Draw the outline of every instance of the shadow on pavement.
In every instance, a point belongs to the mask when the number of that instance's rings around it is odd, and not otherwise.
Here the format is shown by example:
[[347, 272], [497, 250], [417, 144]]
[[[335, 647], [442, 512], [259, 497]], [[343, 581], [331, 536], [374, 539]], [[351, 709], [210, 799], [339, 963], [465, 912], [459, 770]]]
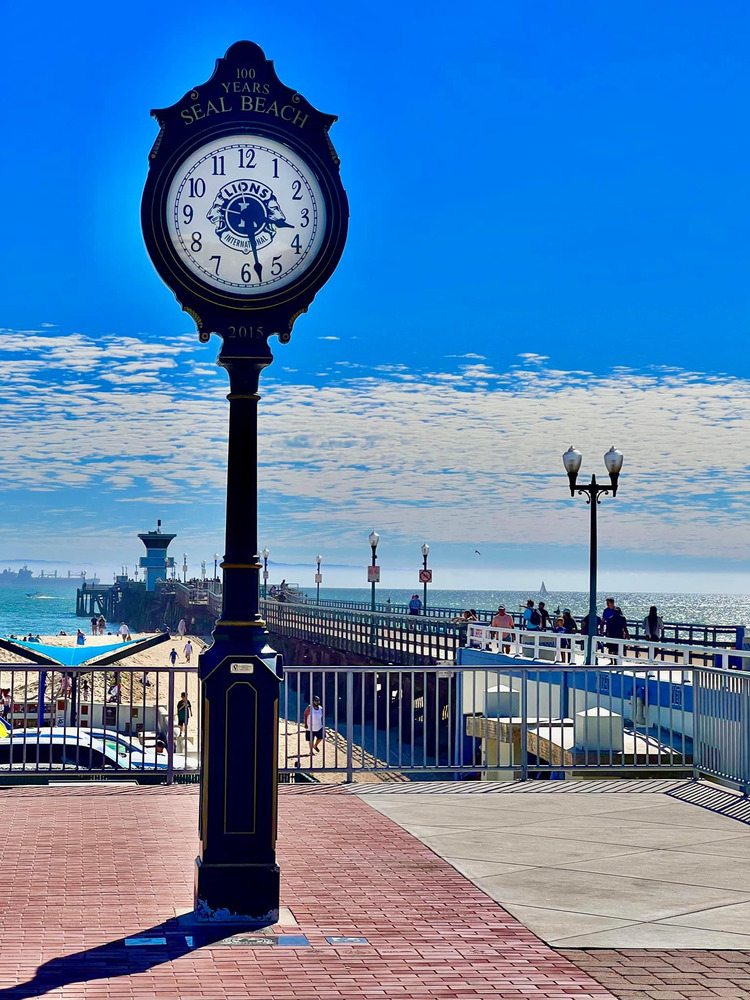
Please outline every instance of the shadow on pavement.
[[704, 782], [688, 781], [684, 785], [666, 792], [668, 796], [700, 807], [750, 825], [750, 799], [730, 790]]
[[[248, 928], [233, 931], [226, 927], [195, 926], [181, 924], [175, 918], [128, 936], [114, 940], [102, 945], [62, 957], [55, 958], [39, 966], [33, 979], [0, 990], [0, 1000], [19, 1000], [44, 995], [53, 990], [73, 984], [136, 974], [176, 959], [203, 946], [209, 945], [238, 933], [250, 933]], [[164, 943], [144, 944], [132, 944], [143, 939], [162, 939]], [[254, 933], [261, 933], [263, 929], [255, 928]]]

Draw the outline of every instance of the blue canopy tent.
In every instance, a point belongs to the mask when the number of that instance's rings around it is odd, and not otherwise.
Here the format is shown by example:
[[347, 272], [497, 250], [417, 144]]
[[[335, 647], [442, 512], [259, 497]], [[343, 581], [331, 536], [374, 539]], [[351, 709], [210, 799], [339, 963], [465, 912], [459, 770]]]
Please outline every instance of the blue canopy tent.
[[[141, 640], [102, 645], [53, 645], [35, 641], [11, 639], [0, 637], [0, 648], [24, 657], [32, 662], [47, 666], [72, 668], [76, 670], [110, 664], [151, 647], [171, 640], [170, 634], [162, 632]], [[46, 671], [41, 671], [39, 685], [39, 726], [44, 725], [44, 704], [46, 680]], [[72, 698], [75, 705], [75, 690]]]

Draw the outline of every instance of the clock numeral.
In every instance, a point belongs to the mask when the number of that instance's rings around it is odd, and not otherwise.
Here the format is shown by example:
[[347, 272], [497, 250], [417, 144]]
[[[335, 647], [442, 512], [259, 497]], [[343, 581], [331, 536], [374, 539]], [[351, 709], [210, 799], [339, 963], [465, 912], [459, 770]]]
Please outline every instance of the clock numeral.
[[195, 253], [202, 250], [202, 234], [199, 232], [192, 233], [191, 251]]
[[292, 200], [302, 200], [302, 196], [301, 192], [302, 184], [300, 180], [295, 180], [292, 184], [293, 193]]
[[221, 176], [225, 175], [225, 157], [222, 155], [212, 155], [213, 167], [213, 175], [217, 175]]
[[278, 170], [278, 160], [277, 158], [273, 158], [272, 163], [273, 161], [274, 169], [273, 178], [276, 179], [279, 177]]
[[194, 215], [193, 206], [185, 204], [183, 207], [184, 224], [188, 225], [191, 223]]
[[244, 283], [249, 283], [252, 279], [252, 273], [248, 264], [247, 263], [243, 265], [241, 272], [241, 277]]
[[212, 261], [216, 261], [215, 270], [215, 274], [218, 275], [219, 273], [219, 269], [221, 258], [222, 257], [218, 255], [214, 255], [209, 258], [209, 262]]
[[281, 255], [277, 255], [272, 258], [272, 265], [271, 272], [273, 276], [278, 276], [282, 273], [283, 269], [281, 262]]
[[193, 197], [202, 198], [205, 194], [206, 188], [205, 181], [201, 178], [190, 178], [188, 182], [189, 186], [189, 195], [192, 199]]
[[301, 254], [301, 248], [300, 237], [297, 233], [291, 243], [292, 249], [293, 247], [297, 255]]
[[304, 207], [301, 211], [301, 218], [302, 220], [300, 224], [300, 228], [307, 228], [309, 224], [309, 209]]
[[255, 160], [256, 151], [252, 148], [247, 150], [239, 149], [239, 168], [250, 168], [254, 169], [256, 165]]

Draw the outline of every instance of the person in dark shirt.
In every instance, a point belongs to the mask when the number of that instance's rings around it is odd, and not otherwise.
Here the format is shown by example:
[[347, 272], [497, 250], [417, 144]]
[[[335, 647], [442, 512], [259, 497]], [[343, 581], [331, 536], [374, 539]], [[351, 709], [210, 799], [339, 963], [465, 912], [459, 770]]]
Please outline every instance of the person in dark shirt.
[[[605, 633], [607, 637], [621, 640], [629, 638], [626, 620], [619, 606], [613, 609], [613, 613], [605, 620]], [[616, 656], [620, 648], [617, 644], [611, 643], [607, 645], [607, 649], [610, 656]]]
[[546, 609], [545, 601], [539, 601], [537, 606], [539, 614], [541, 618], [541, 630], [546, 632], [551, 630], [551, 620], [549, 612]]
[[[589, 635], [589, 614], [587, 613], [583, 618], [581, 624], [581, 631], [582, 635]], [[595, 635], [602, 635], [603, 620], [597, 614], [596, 619], [596, 628]]]

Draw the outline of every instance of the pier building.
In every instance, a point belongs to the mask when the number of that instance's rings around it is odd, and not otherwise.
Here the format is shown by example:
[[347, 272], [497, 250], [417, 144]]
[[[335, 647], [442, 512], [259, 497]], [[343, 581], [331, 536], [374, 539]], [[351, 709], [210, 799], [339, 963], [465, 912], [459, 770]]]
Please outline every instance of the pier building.
[[157, 530], [137, 534], [147, 549], [147, 555], [140, 557], [139, 564], [145, 571], [147, 592], [153, 592], [156, 588], [157, 579], [166, 579], [167, 571], [174, 566], [174, 558], [167, 556], [167, 550], [170, 543], [175, 538], [177, 534], [161, 533], [161, 520], [157, 520]]

